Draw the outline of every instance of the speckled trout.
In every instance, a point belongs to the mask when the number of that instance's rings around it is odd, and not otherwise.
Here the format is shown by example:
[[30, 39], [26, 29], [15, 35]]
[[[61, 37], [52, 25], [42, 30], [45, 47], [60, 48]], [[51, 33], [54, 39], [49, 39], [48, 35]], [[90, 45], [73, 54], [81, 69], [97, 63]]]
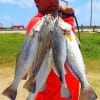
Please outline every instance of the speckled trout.
[[86, 95], [88, 99], [85, 100], [96, 100], [97, 96], [95, 92], [91, 86], [87, 79], [85, 66], [82, 55], [77, 42], [76, 39], [75, 35], [70, 29], [70, 31], [66, 33], [67, 47], [67, 57], [66, 62], [72, 70], [74, 73], [79, 79], [81, 83], [82, 87], [82, 92], [86, 94], [84, 95]]
[[[65, 78], [65, 74], [67, 74], [67, 72], [65, 72], [64, 65], [66, 61], [67, 53], [67, 49], [66, 40], [64, 36], [64, 33], [58, 25], [59, 18], [56, 23], [55, 21], [54, 31], [53, 32], [52, 46], [52, 50], [54, 62], [55, 66], [54, 65], [56, 72], [57, 72], [61, 82], [61, 96], [63, 97], [70, 98], [71, 96], [70, 92], [67, 85]], [[62, 92], [63, 91], [65, 92]]]
[[52, 17], [48, 15], [44, 17], [46, 18], [44, 19], [46, 19], [44, 24], [43, 25], [39, 34], [39, 40], [37, 46], [37, 52], [36, 56], [34, 60], [34, 65], [33, 74], [28, 80], [25, 84], [24, 87], [25, 88], [31, 92], [34, 93], [35, 89], [36, 81], [37, 72], [38, 73], [42, 64], [46, 54], [47, 54], [47, 51], [50, 50], [51, 46], [52, 34], [51, 30], [52, 28], [52, 24], [50, 24], [52, 21]]
[[31, 31], [29, 35], [30, 36], [27, 36], [23, 46], [21, 50], [18, 55], [18, 56], [16, 60], [16, 65], [14, 79], [12, 83], [8, 88], [3, 91], [3, 94], [7, 96], [12, 100], [15, 100], [17, 93], [17, 88], [19, 83], [24, 76], [27, 76], [25, 75], [29, 72], [30, 68], [31, 70], [35, 68], [34, 67], [33, 65], [35, 56], [37, 49], [39, 38], [39, 34], [38, 34], [43, 24], [44, 24], [45, 18], [43, 17]]

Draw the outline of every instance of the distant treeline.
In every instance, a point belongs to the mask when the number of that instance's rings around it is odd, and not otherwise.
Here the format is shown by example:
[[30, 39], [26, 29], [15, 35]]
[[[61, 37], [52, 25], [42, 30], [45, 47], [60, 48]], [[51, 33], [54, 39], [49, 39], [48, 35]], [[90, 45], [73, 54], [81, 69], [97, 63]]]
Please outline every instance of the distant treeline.
[[82, 32], [85, 31], [91, 31], [96, 32], [100, 32], [100, 26], [95, 26], [97, 25], [91, 26], [86, 26], [82, 25], [78, 27], [75, 28], [78, 29]]
[[100, 26], [95, 26], [97, 25], [91, 26], [86, 26], [82, 25], [78, 27], [81, 28], [89, 28], [92, 29], [90, 28], [94, 29], [92, 28], [100, 29]]
[[[83, 25], [76, 27], [76, 30], [80, 29], [78, 30], [82, 32], [87, 31], [100, 32], [100, 26], [95, 26], [97, 25], [91, 26], [85, 26]], [[0, 31], [4, 31], [3, 30], [5, 31], [6, 30], [10, 31], [8, 30], [12, 31], [10, 30], [26, 30], [26, 27], [22, 26], [13, 26], [8, 28], [6, 27], [0, 27]]]

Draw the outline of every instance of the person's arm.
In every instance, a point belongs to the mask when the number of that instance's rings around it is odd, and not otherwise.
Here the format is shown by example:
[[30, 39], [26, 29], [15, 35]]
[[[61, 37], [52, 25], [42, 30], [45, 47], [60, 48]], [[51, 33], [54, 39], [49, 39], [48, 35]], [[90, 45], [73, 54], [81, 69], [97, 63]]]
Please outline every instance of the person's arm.
[[74, 9], [69, 6], [65, 6], [59, 5], [59, 9], [65, 13], [69, 13], [70, 14], [74, 13]]

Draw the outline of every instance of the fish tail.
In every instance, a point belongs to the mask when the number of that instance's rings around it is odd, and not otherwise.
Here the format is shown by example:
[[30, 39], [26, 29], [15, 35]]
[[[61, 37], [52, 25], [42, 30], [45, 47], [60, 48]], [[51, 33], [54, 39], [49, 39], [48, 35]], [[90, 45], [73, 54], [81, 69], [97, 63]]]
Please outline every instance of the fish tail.
[[83, 98], [83, 95], [85, 99], [86, 98], [89, 100], [96, 100], [97, 99], [97, 95], [94, 90], [90, 87], [91, 88], [86, 89], [82, 89], [81, 97]]
[[2, 94], [6, 96], [12, 100], [15, 100], [16, 99], [17, 91], [18, 90], [14, 90], [11, 85], [9, 87], [4, 90]]
[[33, 93], [34, 92], [35, 92], [36, 85], [36, 81], [35, 78], [34, 80], [32, 76], [24, 85], [24, 88], [28, 90], [28, 91]]
[[69, 89], [64, 86], [64, 84], [61, 84], [61, 96], [65, 98], [71, 98], [71, 95]]

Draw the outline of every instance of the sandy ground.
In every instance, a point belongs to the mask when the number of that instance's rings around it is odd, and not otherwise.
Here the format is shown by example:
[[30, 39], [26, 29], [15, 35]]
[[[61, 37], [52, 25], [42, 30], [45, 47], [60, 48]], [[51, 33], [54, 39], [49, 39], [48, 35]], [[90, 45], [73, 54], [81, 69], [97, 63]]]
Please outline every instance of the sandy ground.
[[18, 33], [25, 34], [26, 31], [24, 30], [13, 30], [5, 31], [7, 30], [3, 31], [5, 30], [1, 31], [0, 30], [0, 34], [9, 33]]
[[[6, 86], [9, 86], [12, 81], [13, 77], [13, 74], [11, 73], [14, 73], [13, 68], [2, 68], [2, 71], [0, 68], [0, 100], [9, 100], [6, 96], [2, 95], [3, 90], [6, 88], [8, 87]], [[27, 96], [28, 98], [28, 94], [27, 89], [26, 91], [23, 87], [23, 83], [24, 85], [25, 81], [22, 81], [19, 85], [18, 90], [18, 94], [16, 100], [26, 100]]]
[[[0, 100], [10, 100], [10, 99], [3, 95], [2, 94], [3, 90], [9, 86], [13, 79], [14, 72], [14, 68], [7, 67], [9, 68], [5, 67], [4, 68], [0, 68]], [[89, 73], [89, 76], [88, 77], [90, 81], [91, 79], [90, 83], [93, 84], [91, 83], [95, 81], [95, 85], [94, 83], [93, 87], [95, 90], [98, 96], [98, 99], [96, 100], [100, 100], [100, 73], [99, 75], [97, 74], [93, 75], [93, 73]], [[17, 97], [16, 100], [26, 100], [26, 99], [28, 96], [28, 91], [27, 90], [23, 88], [23, 86], [25, 82], [25, 79], [23, 82], [22, 80], [20, 84], [19, 84]]]

